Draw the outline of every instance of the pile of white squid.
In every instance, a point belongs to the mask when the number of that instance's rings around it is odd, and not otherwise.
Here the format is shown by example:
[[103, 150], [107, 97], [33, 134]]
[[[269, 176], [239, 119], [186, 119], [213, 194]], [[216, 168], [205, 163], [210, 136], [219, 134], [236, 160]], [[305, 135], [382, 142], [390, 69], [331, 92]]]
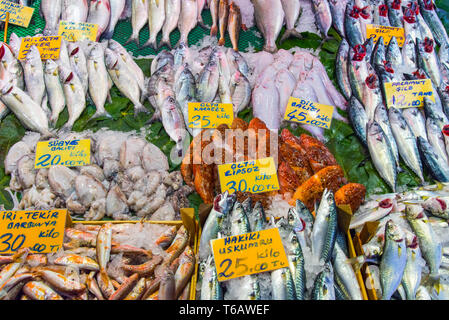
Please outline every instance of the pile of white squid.
[[[15, 203], [14, 210], [66, 208], [74, 219], [91, 220], [102, 220], [105, 216], [117, 220], [134, 220], [146, 217], [150, 220], [176, 220], [180, 218], [179, 209], [189, 207], [187, 196], [192, 191], [190, 187], [183, 185], [182, 177], [179, 171], [168, 172], [169, 166], [166, 156], [154, 145], [146, 141], [143, 134], [129, 132], [125, 133], [102, 129], [94, 133], [88, 131], [77, 133], [66, 133], [59, 136], [60, 140], [83, 139], [91, 139], [91, 160], [90, 165], [69, 168], [61, 165], [52, 166], [42, 169], [35, 169], [35, 148], [37, 141], [41, 138], [39, 134], [30, 132], [21, 140], [11, 147], [5, 159], [5, 172], [12, 175], [9, 190]], [[20, 192], [22, 196], [19, 203], [13, 191]]]

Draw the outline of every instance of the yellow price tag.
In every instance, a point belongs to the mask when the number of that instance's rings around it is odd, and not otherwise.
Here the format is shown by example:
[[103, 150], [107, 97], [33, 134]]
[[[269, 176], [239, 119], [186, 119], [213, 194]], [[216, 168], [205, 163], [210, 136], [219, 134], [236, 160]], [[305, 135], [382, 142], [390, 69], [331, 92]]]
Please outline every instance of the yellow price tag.
[[215, 128], [222, 124], [226, 124], [230, 127], [234, 119], [234, 113], [232, 104], [213, 103], [194, 103], [190, 102], [188, 105], [188, 112], [189, 128]]
[[223, 281], [247, 275], [279, 269], [284, 267], [288, 267], [288, 261], [279, 232], [278, 228], [274, 228], [265, 230], [213, 240], [211, 242], [213, 251], [214, 259], [219, 281]]
[[89, 139], [80, 140], [76, 139], [74, 140], [62, 140], [42, 141], [37, 143], [35, 161], [35, 169], [44, 168], [48, 168], [51, 166], [60, 165], [70, 167], [90, 165], [90, 149], [91, 145]]
[[405, 35], [404, 28], [393, 27], [377, 25], [369, 24], [366, 26], [367, 38], [373, 38], [375, 43], [377, 42], [378, 38], [382, 36], [384, 40], [385, 45], [388, 45], [392, 37], [396, 37], [399, 47], [402, 47], [405, 41]]
[[61, 36], [43, 36], [41, 37], [24, 37], [21, 43], [20, 50], [18, 58], [20, 60], [24, 60], [29, 51], [32, 46], [36, 46], [39, 51], [42, 60], [50, 59], [55, 60], [59, 59], [60, 50], [61, 44]]
[[384, 85], [387, 100], [387, 104], [388, 108], [392, 107], [399, 108], [422, 107], [424, 106], [424, 96], [435, 102], [435, 98], [433, 94], [433, 89], [432, 84], [430, 79], [423, 79], [421, 80], [414, 80], [395, 82], [386, 82]]
[[280, 189], [274, 160], [271, 156], [267, 158], [238, 162], [234, 163], [219, 165], [218, 168], [221, 187], [222, 192], [228, 191], [231, 194], [238, 191], [242, 192], [259, 193], [274, 191]]
[[31, 19], [34, 12], [34, 8], [25, 6], [15, 3], [9, 1], [1, 0], [0, 3], [0, 21], [6, 21], [6, 13], [9, 12], [10, 14], [9, 23], [28, 28]]
[[14, 211], [0, 211], [0, 254], [6, 254], [13, 253], [22, 248], [30, 248], [33, 253], [42, 253], [55, 252], [62, 247], [65, 226], [67, 214], [67, 209], [54, 209], [50, 210], [36, 210]]
[[62, 36], [66, 41], [74, 42], [78, 41], [87, 40], [96, 41], [98, 29], [98, 24], [80, 22], [60, 21], [58, 35]]
[[334, 108], [333, 106], [324, 105], [298, 98], [290, 97], [286, 110], [284, 117], [284, 120], [300, 123], [313, 125], [318, 127], [323, 128], [329, 129], [331, 125]]

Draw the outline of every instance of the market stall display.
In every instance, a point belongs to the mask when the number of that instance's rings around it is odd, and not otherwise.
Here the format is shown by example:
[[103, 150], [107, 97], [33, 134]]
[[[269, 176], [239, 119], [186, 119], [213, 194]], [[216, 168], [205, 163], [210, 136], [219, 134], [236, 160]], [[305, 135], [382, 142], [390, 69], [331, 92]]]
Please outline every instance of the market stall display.
[[[28, 29], [9, 23], [4, 42], [0, 42], [0, 206], [5, 218], [12, 219], [14, 210], [68, 209], [68, 221], [60, 251], [39, 253], [35, 247], [6, 249], [0, 257], [0, 299], [151, 300], [195, 299], [208, 300], [281, 300], [446, 299], [445, 243], [449, 146], [449, 39], [447, 35], [447, 5], [441, 1], [291, 0], [130, 0], [52, 1], [12, 1], [35, 8]], [[264, 240], [250, 244], [275, 250], [280, 256], [269, 268], [242, 263], [249, 256], [240, 256], [232, 270], [248, 269], [234, 276], [226, 272], [239, 253], [215, 249], [214, 244], [260, 237]], [[67, 144], [87, 140], [89, 161], [46, 160], [41, 157], [44, 144]], [[22, 48], [36, 38], [57, 40], [60, 33], [63, 39], [56, 49], [60, 59], [46, 59], [39, 45]], [[417, 91], [420, 100], [391, 96], [391, 87], [402, 83]], [[203, 223], [198, 234], [183, 217], [184, 208], [190, 208]], [[205, 113], [222, 111], [211, 123]], [[252, 176], [238, 165], [257, 167]], [[263, 183], [270, 178], [270, 188], [259, 190]], [[69, 28], [97, 31], [89, 35]], [[372, 266], [379, 263], [380, 273]]]

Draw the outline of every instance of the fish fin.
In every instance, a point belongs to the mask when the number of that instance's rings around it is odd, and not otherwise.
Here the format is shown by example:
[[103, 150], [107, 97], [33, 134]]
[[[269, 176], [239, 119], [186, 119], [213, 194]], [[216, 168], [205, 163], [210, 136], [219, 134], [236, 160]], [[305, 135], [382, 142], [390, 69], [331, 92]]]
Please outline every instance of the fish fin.
[[152, 116], [147, 122], [147, 124], [153, 123], [154, 121], [162, 119], [161, 118], [161, 114], [160, 110], [156, 110]]
[[92, 120], [100, 117], [105, 117], [111, 119], [112, 119], [112, 116], [105, 110], [101, 112], [97, 110], [96, 113], [88, 120]]
[[263, 50], [268, 52], [271, 53], [275, 53], [278, 49], [276, 45], [276, 44], [273, 46], [268, 46], [270, 45], [265, 44], [263, 48]]
[[203, 19], [199, 20], [198, 19], [198, 24], [201, 28], [205, 30], [209, 30], [210, 28], [209, 26], [205, 25], [203, 21], [201, 20]]
[[282, 43], [287, 39], [291, 37], [295, 37], [301, 39], [302, 37], [301, 33], [299, 32], [295, 29], [289, 29], [288, 31], [287, 29], [281, 38], [280, 43]]
[[225, 38], [223, 37], [219, 39], [218, 44], [220, 46], [224, 46], [225, 42]]
[[112, 38], [114, 34], [114, 30], [109, 30], [104, 33], [103, 34], [101, 37], [102, 40], [107, 40], [112, 39]]
[[126, 41], [124, 45], [126, 45], [132, 43], [136, 43], [137, 46], [139, 46], [139, 41], [138, 37], [135, 37], [134, 35], [130, 35], [132, 36]]
[[214, 37], [217, 36], [218, 32], [218, 26], [212, 26], [210, 30], [210, 36]]
[[159, 44], [159, 48], [163, 47], [164, 45], [168, 47], [169, 49], [173, 49], [172, 48], [170, 41], [171, 40], [161, 40], [161, 42]]
[[140, 48], [139, 46], [139, 50], [142, 50], [148, 47], [153, 49], [153, 50], [157, 51], [158, 47], [156, 40], [153, 41], [149, 39], [148, 41], [144, 43]]
[[108, 90], [107, 99], [108, 103], [112, 103], [112, 98], [109, 91]]
[[145, 108], [142, 104], [138, 104], [140, 105], [135, 105], [134, 108], [134, 117], [137, 117], [138, 113], [144, 112], [145, 113], [149, 113], [149, 110]]

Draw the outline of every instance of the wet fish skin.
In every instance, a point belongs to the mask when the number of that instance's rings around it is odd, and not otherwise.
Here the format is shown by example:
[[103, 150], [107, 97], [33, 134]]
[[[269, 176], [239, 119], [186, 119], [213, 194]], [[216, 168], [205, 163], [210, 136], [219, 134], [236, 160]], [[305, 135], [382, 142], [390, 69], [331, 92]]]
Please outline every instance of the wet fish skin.
[[404, 109], [403, 109], [402, 113], [407, 123], [410, 127], [414, 133], [415, 137], [421, 136], [426, 139], [427, 139], [426, 127], [426, 121], [422, 113], [419, 109], [420, 108], [406, 108]]
[[300, 33], [295, 29], [299, 17], [301, 13], [301, 5], [299, 0], [295, 0], [291, 1], [287, 0], [281, 0], [283, 8], [285, 15], [286, 25], [286, 29], [280, 41], [281, 43], [292, 36], [298, 38], [302, 37]]
[[62, 9], [61, 20], [67, 21], [78, 22], [86, 22], [88, 15], [89, 5], [87, 0], [63, 0]]
[[220, 0], [210, 0], [210, 5], [209, 3], [212, 20], [212, 25], [210, 31], [210, 36], [214, 37], [218, 34], [219, 8], [219, 4]]
[[148, 16], [149, 38], [146, 43], [142, 47], [142, 48], [146, 47], [150, 47], [157, 51], [157, 47], [158, 49], [157, 40], [157, 34], [161, 31], [165, 21], [166, 20], [165, 3], [166, 0], [149, 0], [149, 12]]
[[418, 239], [420, 249], [423, 257], [426, 261], [429, 267], [431, 275], [435, 275], [438, 274], [441, 263], [442, 255], [442, 247], [432, 227], [428, 222], [428, 219], [423, 208], [419, 205], [406, 205], [406, 215], [407, 219]]
[[45, 64], [44, 75], [44, 79], [49, 102], [52, 112], [49, 120], [52, 125], [55, 126], [58, 119], [60, 113], [64, 108], [66, 104], [62, 85], [61, 84], [59, 76], [59, 69], [57, 64], [52, 60], [47, 60]]
[[438, 156], [438, 157], [442, 159], [443, 163], [449, 163], [448, 154], [447, 156], [446, 150], [445, 143], [442, 131], [435, 119], [431, 117], [426, 119], [427, 139], [434, 150]]
[[400, 284], [407, 261], [407, 254], [405, 241], [403, 233], [395, 223], [391, 220], [389, 220], [386, 225], [385, 230], [385, 241], [380, 264], [380, 280], [382, 291], [382, 300], [389, 300]]
[[110, 0], [91, 0], [89, 6], [89, 10], [87, 20], [88, 23], [93, 23], [98, 25], [96, 41], [98, 41], [102, 35], [107, 29], [110, 22], [111, 16], [111, 9]]
[[249, 104], [251, 99], [251, 85], [248, 79], [240, 72], [236, 71], [231, 79], [231, 85], [230, 83], [231, 88], [232, 102], [234, 106], [234, 111], [236, 115], [241, 111], [245, 109]]
[[78, 43], [74, 43], [70, 42], [68, 46], [70, 61], [72, 69], [77, 75], [81, 82], [84, 90], [85, 96], [87, 93], [89, 80], [87, 66], [87, 62], [86, 57], [83, 51]]
[[284, 268], [278, 269], [271, 272], [272, 300], [296, 300], [295, 284], [290, 270], [287, 266]]
[[165, 0], [165, 8], [166, 18], [162, 30], [162, 38], [159, 47], [166, 45], [171, 49], [170, 36], [171, 32], [175, 30], [177, 27], [181, 11], [181, 0]]
[[187, 133], [183, 116], [176, 103], [176, 100], [171, 95], [164, 100], [162, 105], [160, 109], [162, 117], [162, 121], [164, 128], [172, 140], [176, 142], [176, 148], [179, 156], [181, 156], [183, 151], [183, 143], [186, 138]]
[[60, 129], [64, 131], [69, 131], [73, 126], [74, 122], [78, 119], [86, 107], [84, 89], [80, 80], [76, 74], [69, 69], [67, 69], [61, 65], [59, 68], [59, 74], [61, 82], [63, 86], [64, 93], [69, 113], [69, 118], [67, 123]]
[[396, 37], [392, 37], [387, 47], [385, 55], [387, 61], [391, 63], [393, 68], [393, 69], [397, 69], [404, 64], [403, 63], [403, 62], [400, 48]]
[[59, 21], [61, 14], [62, 10], [62, 6], [63, 0], [42, 0], [41, 3], [40, 9], [44, 17], [46, 24], [43, 33], [44, 36], [53, 35], [57, 34], [59, 26]]
[[283, 23], [285, 16], [281, 1], [279, 0], [255, 0], [253, 1], [255, 12], [256, 23], [258, 28], [263, 34], [265, 39], [264, 50], [271, 53], [277, 51], [276, 41], [282, 28]]
[[355, 13], [356, 8], [354, 6], [350, 1], [346, 6], [345, 13], [344, 26], [345, 30], [346, 38], [348, 42], [351, 47], [362, 44], [364, 38], [362, 32], [361, 26], [358, 17], [358, 13]]
[[228, 24], [229, 12], [229, 5], [228, 0], [220, 0], [219, 3], [219, 24], [220, 36], [219, 40], [218, 45], [223, 46], [225, 43], [225, 35]]
[[23, 289], [22, 289], [24, 294], [28, 297], [33, 300], [63, 300], [63, 298], [57, 293], [52, 289], [44, 283], [40, 281], [30, 281], [24, 285]]
[[426, 0], [418, 0], [420, 8], [420, 12], [425, 21], [430, 29], [431, 29], [434, 36], [437, 42], [441, 45], [445, 44], [443, 43], [449, 44], [449, 38], [445, 28], [436, 12], [436, 7], [434, 1]]
[[89, 81], [88, 88], [90, 97], [91, 97], [96, 107], [96, 112], [91, 118], [96, 118], [102, 116], [111, 117], [105, 109], [105, 105], [109, 92], [108, 83], [108, 79], [109, 75], [104, 61], [104, 48], [100, 45], [95, 45], [93, 49], [91, 50], [87, 59], [87, 69]]
[[186, 0], [182, 1], [180, 17], [178, 21], [178, 28], [181, 34], [180, 39], [178, 44], [183, 43], [188, 43], [188, 36], [193, 28], [197, 25], [198, 21], [197, 14], [198, 16], [197, 0]]
[[241, 14], [240, 9], [234, 2], [231, 2], [229, 9], [228, 23], [227, 28], [228, 32], [234, 51], [239, 51], [238, 46], [240, 30], [242, 23], [242, 18]]
[[439, 66], [439, 59], [436, 53], [435, 48], [435, 44], [434, 40], [427, 38], [423, 39], [417, 38], [416, 40], [417, 54], [418, 66], [424, 70], [430, 77], [434, 86], [438, 87], [441, 83], [441, 78], [442, 78]]
[[293, 231], [289, 237], [289, 249], [287, 257], [289, 262], [289, 266], [292, 276], [295, 288], [296, 300], [305, 300], [306, 280], [306, 274], [304, 266], [305, 265], [305, 261], [302, 250], [301, 245], [295, 233]]
[[347, 0], [329, 0], [328, 2], [330, 7], [332, 19], [332, 23], [334, 27], [340, 36], [343, 38], [345, 37], [345, 32], [344, 23], [346, 6], [348, 2]]
[[402, 115], [401, 111], [391, 106], [388, 111], [393, 134], [395, 139], [397, 143], [399, 153], [409, 168], [410, 167], [414, 171], [423, 183], [424, 181], [421, 159], [420, 158], [415, 136], [407, 123]]
[[421, 281], [421, 277], [423, 265], [422, 261], [421, 253], [416, 236], [415, 236], [411, 242], [407, 237], [406, 243], [407, 247], [407, 261], [403, 276], [401, 282], [403, 288], [405, 292], [407, 300], [415, 300], [416, 294]]
[[388, 139], [385, 134], [380, 125], [374, 120], [370, 120], [367, 125], [367, 143], [371, 158], [375, 167], [379, 174], [387, 183], [391, 187], [394, 193], [396, 188], [397, 170], [395, 158]]
[[350, 99], [352, 94], [349, 80], [348, 69], [348, 63], [347, 63], [349, 55], [349, 45], [347, 41], [343, 38], [338, 49], [335, 67], [335, 73], [338, 84], [345, 98], [348, 100]]
[[399, 169], [400, 162], [399, 164], [399, 153], [397, 143], [395, 138], [393, 134], [387, 110], [383, 104], [379, 104], [376, 108], [374, 114], [374, 119], [381, 127], [383, 131], [386, 136], [394, 155], [396, 163], [396, 165]]
[[334, 285], [334, 281], [333, 268], [331, 263], [326, 263], [324, 267], [323, 271], [320, 272], [315, 280], [313, 289], [312, 294], [312, 300], [336, 300]]
[[111, 39], [113, 36], [116, 25], [125, 9], [126, 4], [127, 0], [109, 0], [110, 2], [110, 20], [109, 24], [107, 28], [104, 32], [102, 36], [103, 39]]
[[423, 161], [425, 165], [431, 174], [437, 181], [444, 182], [449, 182], [449, 171], [447, 167], [447, 163], [444, 162], [435, 152], [433, 148], [428, 141], [421, 137], [418, 137], [417, 140], [418, 144], [418, 148]]
[[368, 120], [365, 110], [361, 104], [356, 97], [352, 96], [349, 104], [348, 115], [354, 129], [355, 133], [359, 139], [363, 144], [367, 145], [367, 136], [366, 127]]
[[363, 300], [360, 287], [357, 280], [356, 275], [351, 265], [346, 262], [348, 258], [339, 243], [336, 243], [333, 254], [333, 265], [335, 274], [334, 277], [336, 281], [340, 283], [351, 300]]
[[125, 44], [125, 45], [129, 43], [135, 42], [138, 47], [139, 43], [139, 35], [140, 31], [145, 25], [148, 21], [149, 9], [149, 4], [148, 0], [132, 0], [132, 13], [131, 17], [132, 33], [130, 37]]
[[26, 87], [26, 91], [31, 98], [39, 105], [40, 105], [47, 115], [51, 112], [46, 104], [46, 95], [44, 79], [43, 63], [42, 62], [39, 51], [36, 46], [32, 46], [26, 56], [25, 64], [23, 64], [24, 78]]
[[332, 25], [332, 17], [331, 10], [329, 4], [327, 0], [312, 0], [312, 7], [314, 12], [317, 25], [325, 39], [326, 38], [328, 37], [328, 32], [330, 28]]
[[205, 268], [204, 273], [202, 279], [202, 284], [201, 291], [200, 300], [223, 300], [224, 296], [223, 294], [223, 290], [220, 283], [217, 278], [217, 274], [213, 260], [213, 256], [211, 254], [205, 262]]

